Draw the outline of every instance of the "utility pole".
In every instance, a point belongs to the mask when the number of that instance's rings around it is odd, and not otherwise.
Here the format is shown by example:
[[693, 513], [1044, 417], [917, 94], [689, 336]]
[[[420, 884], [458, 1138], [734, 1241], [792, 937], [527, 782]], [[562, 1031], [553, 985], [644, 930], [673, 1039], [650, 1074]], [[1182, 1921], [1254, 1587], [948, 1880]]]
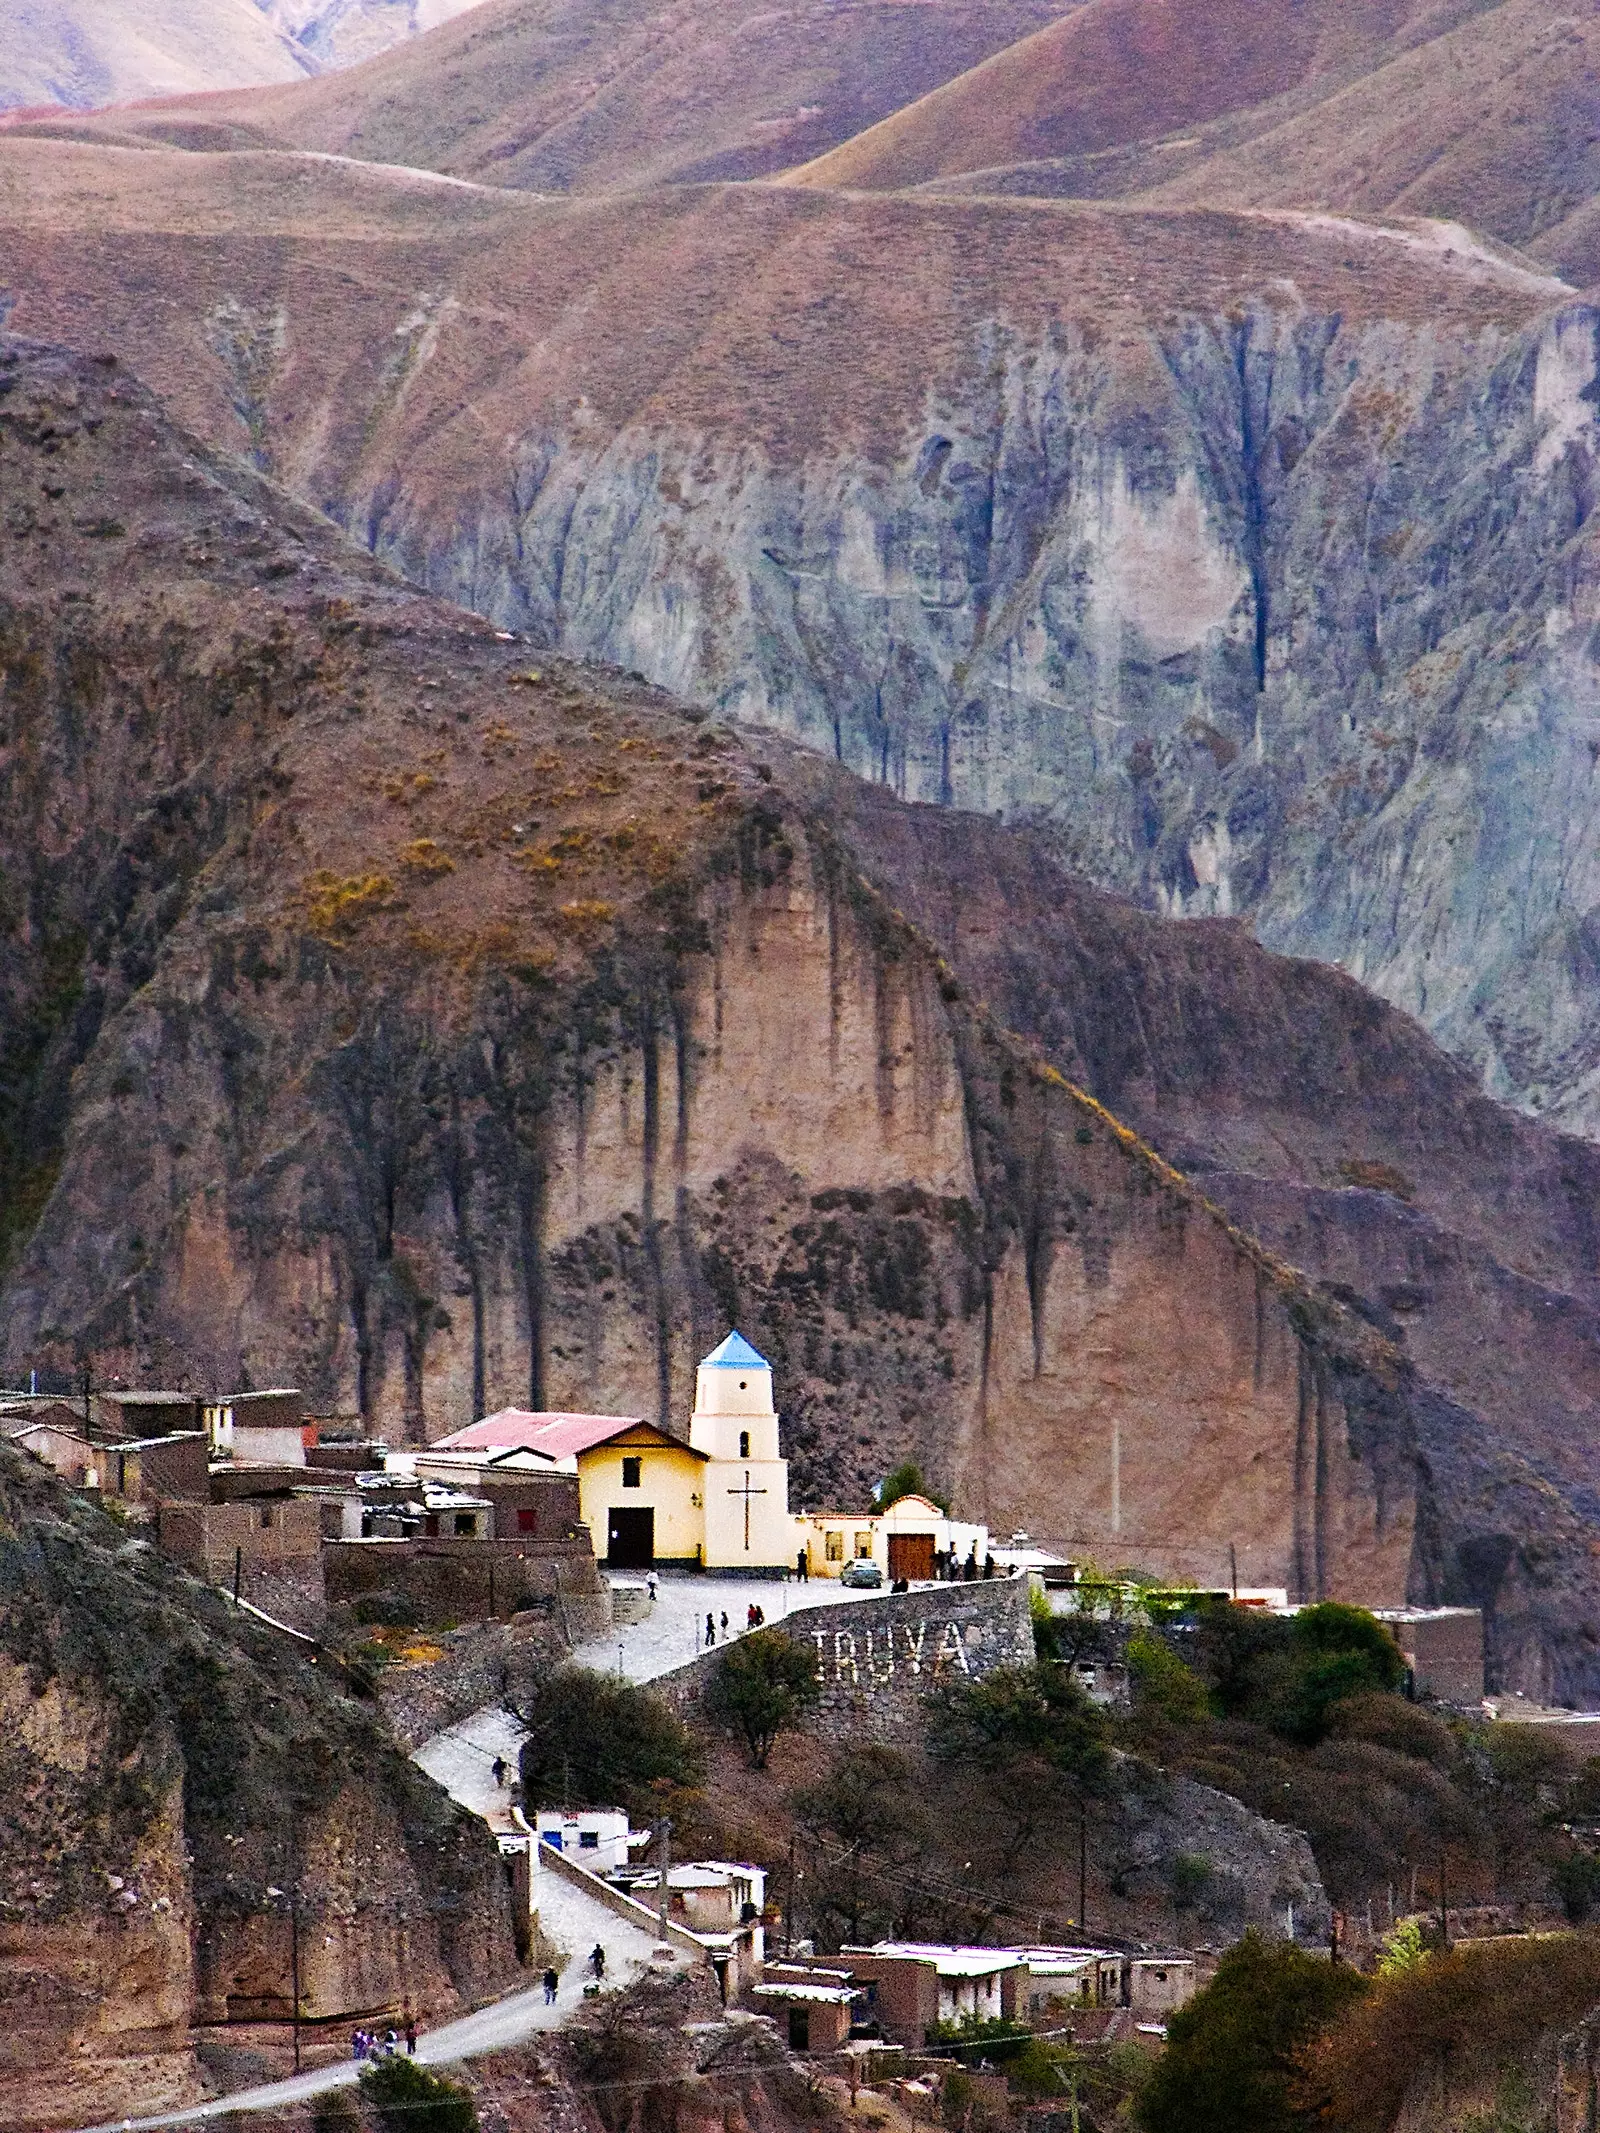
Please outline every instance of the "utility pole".
[[658, 1940], [663, 1947], [671, 1949], [667, 1930], [669, 1913], [670, 1843], [673, 1826], [670, 1817], [663, 1816], [658, 1826], [659, 1871], [658, 1894]]
[[236, 1609], [240, 1605], [242, 1574], [242, 1546], [236, 1546], [233, 1585], [233, 1598]]
[[1231, 1541], [1229, 1545], [1231, 1585], [1231, 1593], [1233, 1601], [1237, 1602], [1238, 1596], [1238, 1572], [1236, 1546]]
[[1080, 1793], [1079, 1866], [1079, 1931], [1087, 1936], [1086, 1902], [1087, 1872], [1087, 1815], [1086, 1800]]
[[293, 2046], [294, 2068], [297, 2075], [301, 2070], [301, 2010], [298, 1915], [298, 1897], [292, 1892], [290, 1898], [292, 1988], [293, 1996]]
[[1448, 1899], [1446, 1873], [1446, 1854], [1442, 1842], [1439, 1854], [1439, 1914], [1441, 1951], [1447, 1952], [1449, 1947], [1448, 1926]]
[[796, 1881], [796, 1839], [791, 1831], [788, 1849], [788, 1889], [784, 1915], [785, 1929], [785, 1957], [791, 1956], [793, 1951], [793, 1930]]

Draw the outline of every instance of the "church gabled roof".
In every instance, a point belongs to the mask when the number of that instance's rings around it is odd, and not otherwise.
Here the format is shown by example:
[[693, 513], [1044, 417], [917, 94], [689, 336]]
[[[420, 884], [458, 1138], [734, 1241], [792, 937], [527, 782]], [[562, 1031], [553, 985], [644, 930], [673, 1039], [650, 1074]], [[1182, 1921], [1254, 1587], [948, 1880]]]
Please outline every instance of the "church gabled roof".
[[702, 1367], [754, 1369], [767, 1369], [771, 1366], [743, 1337], [738, 1331], [734, 1330], [702, 1360]]

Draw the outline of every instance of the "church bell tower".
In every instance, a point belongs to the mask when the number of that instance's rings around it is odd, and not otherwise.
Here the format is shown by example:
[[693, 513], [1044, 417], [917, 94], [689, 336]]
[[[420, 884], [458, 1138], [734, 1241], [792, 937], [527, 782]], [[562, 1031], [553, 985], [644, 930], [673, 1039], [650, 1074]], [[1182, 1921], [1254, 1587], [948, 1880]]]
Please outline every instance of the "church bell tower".
[[778, 1419], [774, 1403], [771, 1365], [735, 1330], [698, 1365], [695, 1408], [690, 1423], [690, 1447], [708, 1455], [703, 1477], [706, 1568], [782, 1570], [792, 1560], [792, 1529], [787, 1500], [787, 1463], [780, 1455]]

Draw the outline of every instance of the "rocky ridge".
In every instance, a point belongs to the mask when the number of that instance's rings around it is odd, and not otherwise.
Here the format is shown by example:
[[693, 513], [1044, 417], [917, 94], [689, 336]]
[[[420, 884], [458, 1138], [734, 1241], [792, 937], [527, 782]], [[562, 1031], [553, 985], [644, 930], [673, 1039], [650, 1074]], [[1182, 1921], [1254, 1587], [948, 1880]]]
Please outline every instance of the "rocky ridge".
[[290, 2010], [290, 1901], [303, 1913], [300, 1990], [311, 2016], [399, 2003], [443, 2011], [488, 1995], [515, 1972], [509, 1900], [493, 1844], [394, 1748], [375, 1719], [337, 1692], [276, 1634], [233, 1615], [227, 1604], [14, 1451], [0, 1450], [0, 1785], [8, 1807], [0, 1840], [0, 1990], [8, 2013], [0, 2051], [8, 2124], [23, 2129], [182, 2104], [202, 2093], [191, 2026]]

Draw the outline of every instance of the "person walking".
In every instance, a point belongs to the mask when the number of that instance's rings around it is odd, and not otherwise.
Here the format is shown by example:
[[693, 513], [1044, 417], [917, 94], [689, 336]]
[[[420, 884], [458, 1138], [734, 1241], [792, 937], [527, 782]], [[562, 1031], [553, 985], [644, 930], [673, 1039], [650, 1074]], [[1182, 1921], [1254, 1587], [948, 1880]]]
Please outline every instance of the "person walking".
[[595, 1980], [603, 1980], [605, 1973], [605, 1955], [603, 1947], [597, 1943], [591, 1953], [589, 1964]]
[[548, 1967], [543, 1974], [544, 2001], [546, 2005], [554, 2005], [557, 1997], [558, 1974], [553, 1967]]
[[396, 2030], [392, 2024], [385, 2032], [384, 2041], [384, 2055], [391, 2058], [397, 2055], [399, 2037]]
[[647, 1591], [650, 1604], [654, 1605], [658, 1596], [658, 1579], [657, 1574], [653, 1568], [647, 1573]]
[[414, 2057], [416, 2052], [417, 2036], [416, 2022], [413, 2016], [408, 2012], [405, 2018], [404, 2031], [407, 2055]]
[[721, 1629], [721, 1641], [726, 1642], [728, 1638], [728, 1626], [729, 1618], [725, 1608], [721, 1613], [720, 1619]]
[[502, 1756], [496, 1755], [491, 1766], [493, 1779], [497, 1788], [503, 1788], [506, 1780], [508, 1765]]
[[714, 1617], [712, 1612], [708, 1610], [705, 1620], [705, 1644], [708, 1649], [716, 1644], [716, 1634]]
[[797, 1553], [796, 1566], [796, 1572], [797, 1580], [801, 1582], [809, 1582], [809, 1561], [807, 1548], [802, 1546]]
[[757, 1627], [758, 1611], [754, 1603], [747, 1604], [747, 1613], [746, 1628], [747, 1632]]
[[358, 2028], [352, 2034], [352, 2057], [358, 2063], [364, 2060], [366, 2056], [367, 2039], [364, 2031]]

